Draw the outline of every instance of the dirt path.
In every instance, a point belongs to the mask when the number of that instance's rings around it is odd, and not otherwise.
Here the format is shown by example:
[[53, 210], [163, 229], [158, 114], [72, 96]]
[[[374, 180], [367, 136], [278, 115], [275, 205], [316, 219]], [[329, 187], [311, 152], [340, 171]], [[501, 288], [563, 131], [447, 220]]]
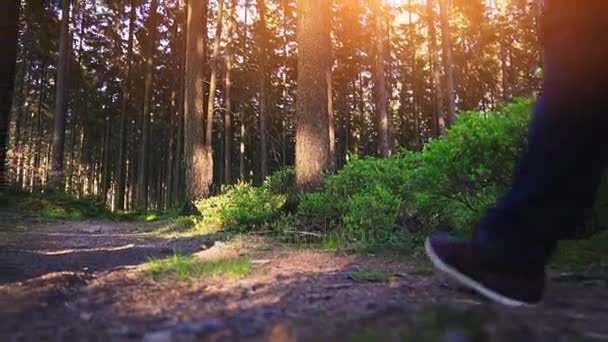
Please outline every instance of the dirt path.
[[[13, 341], [153, 341], [248, 340], [296, 341], [337, 340], [369, 341], [388, 340], [461, 342], [466, 341], [547, 341], [608, 340], [608, 288], [604, 277], [554, 276], [545, 303], [535, 309], [508, 310], [485, 303], [475, 296], [452, 287], [442, 277], [432, 274], [421, 255], [402, 260], [371, 256], [334, 254], [307, 249], [299, 249], [249, 238], [240, 238], [227, 243], [216, 241], [210, 236], [166, 239], [144, 233], [138, 224], [85, 221], [38, 221], [34, 218], [4, 213], [0, 215], [0, 340]], [[205, 259], [223, 258], [246, 255], [253, 261], [253, 271], [245, 277], [216, 276], [190, 280], [153, 280], [137, 267], [149, 258], [172, 255], [175, 251]], [[356, 282], [349, 275], [361, 269], [387, 270], [393, 274], [390, 281], [378, 283]]]

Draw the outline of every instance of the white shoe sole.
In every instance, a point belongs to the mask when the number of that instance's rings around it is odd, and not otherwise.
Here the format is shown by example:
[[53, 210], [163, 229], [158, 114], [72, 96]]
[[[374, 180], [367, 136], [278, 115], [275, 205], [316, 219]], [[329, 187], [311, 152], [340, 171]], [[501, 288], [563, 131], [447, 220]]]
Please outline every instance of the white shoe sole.
[[534, 304], [523, 302], [509, 298], [489, 289], [473, 279], [460, 272], [443, 262], [439, 256], [434, 251], [428, 238], [425, 243], [425, 249], [427, 254], [431, 261], [437, 269], [451, 277], [463, 285], [476, 291], [483, 296], [497, 303], [510, 307], [534, 307]]

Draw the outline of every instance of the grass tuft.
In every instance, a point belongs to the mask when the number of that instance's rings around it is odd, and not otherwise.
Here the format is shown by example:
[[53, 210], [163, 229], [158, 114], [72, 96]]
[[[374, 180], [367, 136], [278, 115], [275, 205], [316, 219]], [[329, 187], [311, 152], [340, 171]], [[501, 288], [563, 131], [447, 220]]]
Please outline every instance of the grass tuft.
[[169, 278], [177, 277], [175, 278], [186, 279], [199, 278], [203, 276], [216, 276], [220, 275], [237, 276], [243, 276], [247, 274], [251, 271], [251, 262], [249, 258], [241, 257], [237, 258], [216, 260], [211, 261], [203, 260], [193, 256], [186, 256], [175, 254], [173, 256], [161, 259], [155, 258], [151, 258], [145, 267], [145, 273], [156, 279]]
[[369, 270], [364, 270], [351, 273], [351, 278], [356, 281], [365, 282], [388, 282], [392, 275], [390, 272], [383, 270], [367, 269]]

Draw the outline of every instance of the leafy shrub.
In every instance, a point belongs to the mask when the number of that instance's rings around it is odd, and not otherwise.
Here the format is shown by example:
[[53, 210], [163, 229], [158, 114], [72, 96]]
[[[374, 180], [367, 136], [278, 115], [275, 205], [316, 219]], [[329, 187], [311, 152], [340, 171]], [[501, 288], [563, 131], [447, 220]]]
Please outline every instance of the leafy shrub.
[[407, 183], [405, 199], [409, 206], [422, 217], [421, 223], [430, 227], [443, 223], [459, 227], [471, 225], [487, 207], [494, 203], [497, 196], [505, 190], [509, 185], [515, 163], [526, 149], [527, 128], [532, 106], [531, 101], [521, 100], [513, 103], [496, 112], [484, 113], [474, 112], [462, 113], [459, 117], [459, 122], [445, 136], [428, 143], [416, 159], [417, 166], [414, 171], [411, 181]]
[[323, 193], [302, 194], [299, 210], [301, 214], [334, 220], [333, 229], [343, 229], [349, 240], [356, 248], [383, 247], [392, 244], [408, 245], [419, 239], [410, 234], [431, 230], [439, 226], [455, 228], [469, 227], [509, 184], [514, 164], [526, 147], [527, 128], [532, 105], [529, 100], [520, 100], [496, 112], [483, 113], [475, 112], [461, 113], [458, 123], [444, 136], [430, 141], [422, 152], [400, 152], [390, 158], [353, 158], [339, 173], [325, 177]]
[[[398, 224], [403, 191], [404, 187], [411, 175], [412, 167], [410, 160], [410, 153], [399, 153], [394, 157], [385, 159], [371, 158], [358, 159], [355, 155], [341, 171], [334, 175], [327, 176], [324, 180], [324, 191], [317, 193], [307, 193], [302, 195], [299, 207], [299, 213], [308, 219], [304, 222], [306, 228], [317, 227], [323, 228], [323, 232], [331, 238], [325, 242], [332, 246], [338, 241], [344, 242], [348, 241], [346, 248], [366, 249], [373, 245], [386, 245], [395, 241], [397, 237], [401, 238], [401, 228]], [[332, 230], [342, 230], [339, 232], [332, 232]]]
[[224, 227], [231, 226], [238, 226], [242, 228], [248, 228], [265, 223], [277, 215], [280, 209], [284, 204], [286, 200], [286, 195], [280, 194], [273, 194], [265, 187], [255, 187], [247, 183], [241, 182], [236, 184], [223, 187], [221, 194], [195, 202], [197, 207], [206, 222], [218, 224]]
[[396, 224], [400, 210], [401, 198], [384, 186], [378, 185], [376, 187], [367, 191], [355, 194], [348, 198], [346, 210], [342, 217], [344, 223], [353, 234], [353, 236], [366, 237], [382, 234], [382, 231], [392, 230]]
[[342, 199], [336, 200], [335, 195], [326, 191], [327, 192], [313, 193], [304, 193], [298, 207], [300, 214], [308, 216], [312, 216], [325, 219], [329, 219], [339, 217], [340, 213], [340, 209], [344, 206]]
[[292, 192], [295, 190], [295, 169], [291, 167], [287, 167], [280, 170], [276, 171], [266, 178], [263, 185], [266, 189], [272, 193], [277, 194], [284, 194]]

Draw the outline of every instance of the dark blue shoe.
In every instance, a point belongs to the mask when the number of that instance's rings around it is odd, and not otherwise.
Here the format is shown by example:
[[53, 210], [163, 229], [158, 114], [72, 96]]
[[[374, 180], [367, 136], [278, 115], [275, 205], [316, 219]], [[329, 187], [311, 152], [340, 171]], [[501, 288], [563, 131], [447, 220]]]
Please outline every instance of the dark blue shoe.
[[455, 241], [446, 234], [439, 233], [426, 240], [425, 246], [427, 255], [437, 269], [445, 273], [462, 285], [475, 291], [488, 299], [506, 306], [515, 307], [538, 304], [542, 299], [545, 287], [545, 276], [544, 271], [538, 272], [508, 270], [495, 266], [475, 255], [474, 249], [470, 241]]

